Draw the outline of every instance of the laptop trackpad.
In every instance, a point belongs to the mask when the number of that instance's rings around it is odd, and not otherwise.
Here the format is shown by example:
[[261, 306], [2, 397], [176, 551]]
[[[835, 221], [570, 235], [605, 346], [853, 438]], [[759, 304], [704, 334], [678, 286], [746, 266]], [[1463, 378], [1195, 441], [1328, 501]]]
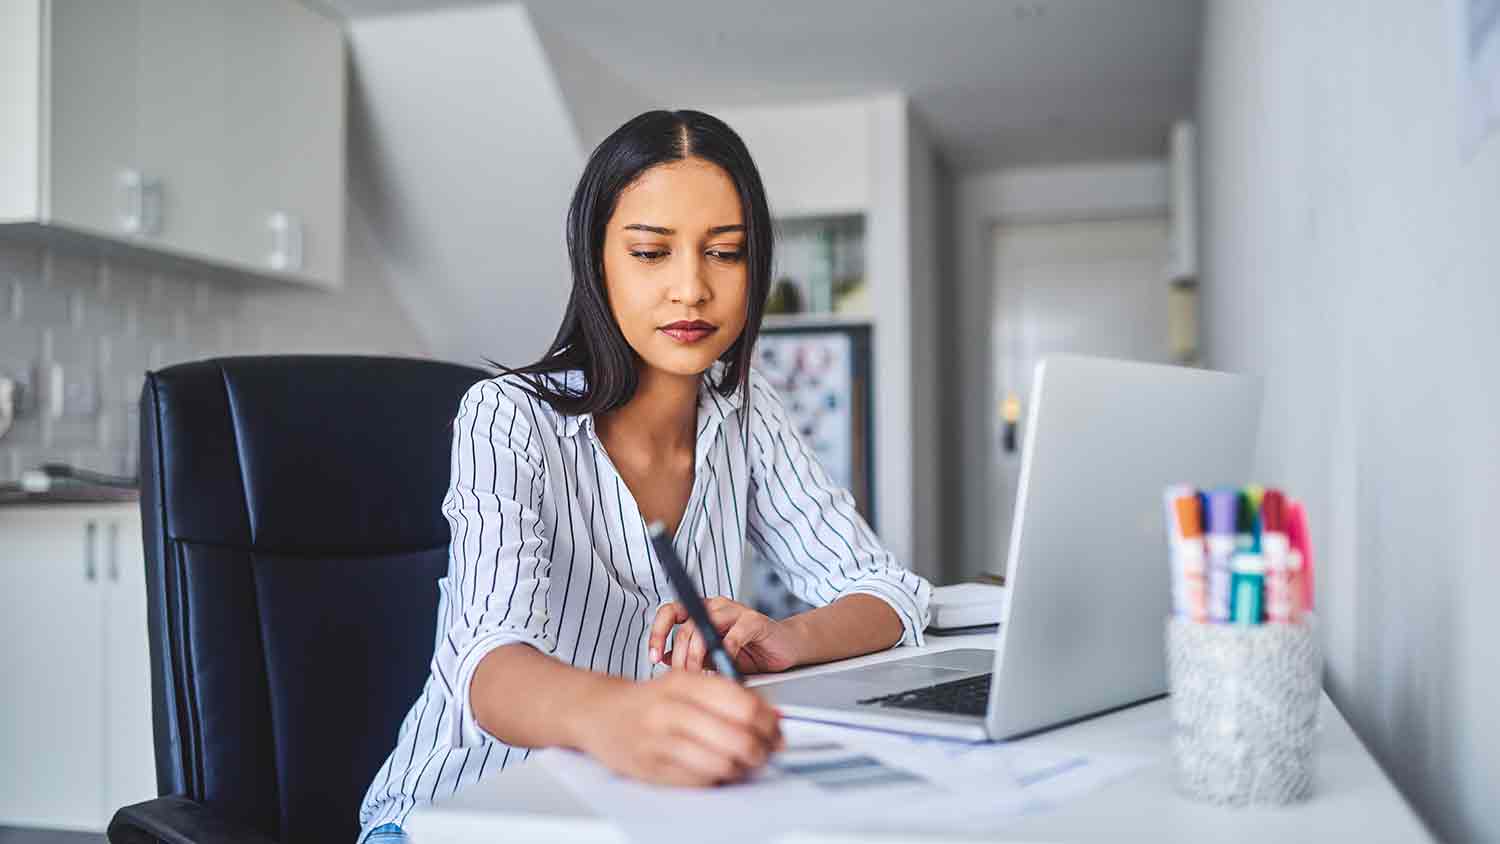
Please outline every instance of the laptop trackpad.
[[922, 665], [874, 665], [851, 670], [844, 674], [844, 679], [870, 685], [889, 689], [893, 691], [920, 688], [958, 679], [972, 672], [957, 668]]

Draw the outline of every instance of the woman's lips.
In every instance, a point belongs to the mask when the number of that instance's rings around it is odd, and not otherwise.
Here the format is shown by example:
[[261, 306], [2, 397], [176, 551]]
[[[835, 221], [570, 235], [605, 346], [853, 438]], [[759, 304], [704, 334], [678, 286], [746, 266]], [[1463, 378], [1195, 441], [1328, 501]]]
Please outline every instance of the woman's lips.
[[680, 321], [661, 327], [659, 330], [680, 343], [691, 344], [698, 342], [712, 334], [718, 329], [715, 325], [700, 321]]

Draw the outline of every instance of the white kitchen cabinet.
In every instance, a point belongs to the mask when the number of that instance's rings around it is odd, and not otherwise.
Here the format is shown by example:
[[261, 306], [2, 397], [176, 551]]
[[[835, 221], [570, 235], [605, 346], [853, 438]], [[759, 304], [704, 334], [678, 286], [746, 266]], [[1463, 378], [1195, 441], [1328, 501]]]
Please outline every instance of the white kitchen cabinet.
[[105, 680], [104, 811], [104, 824], [117, 808], [156, 797], [150, 663], [144, 552], [138, 506], [132, 504], [125, 512], [99, 521], [105, 556], [103, 564], [105, 604], [104, 676]]
[[[228, 42], [226, 0], [138, 0], [139, 18], [136, 28], [137, 84], [135, 131], [139, 171], [156, 182], [160, 209], [157, 230], [150, 235], [151, 241], [177, 252], [232, 259], [233, 234], [223, 220], [237, 199], [228, 194], [224, 148], [230, 129], [226, 98], [228, 86], [225, 52]], [[96, 0], [50, 0], [54, 4], [79, 3], [95, 7]]]
[[341, 284], [344, 239], [345, 93], [344, 45], [338, 24], [290, 0], [0, 0], [0, 159], [0, 223], [15, 234], [197, 264], [331, 288]]
[[345, 144], [345, 65], [341, 31], [295, 0], [236, 1], [229, 3], [228, 30], [233, 36], [226, 48], [229, 134], [225, 142], [229, 193], [238, 199], [228, 210], [226, 225], [236, 233], [232, 248], [239, 263], [297, 272], [316, 279], [340, 277], [344, 250]]
[[120, 182], [123, 174], [140, 170], [136, 127], [138, 54], [135, 33], [140, 15], [140, 0], [113, 0], [109, 3], [61, 2], [51, 3], [50, 80], [48, 150], [50, 161], [44, 207], [38, 214], [93, 232], [123, 234], [120, 219], [125, 188]]
[[144, 565], [138, 507], [132, 504], [0, 507], [0, 674], [6, 681], [0, 705], [0, 825], [102, 831], [117, 807], [155, 797]]

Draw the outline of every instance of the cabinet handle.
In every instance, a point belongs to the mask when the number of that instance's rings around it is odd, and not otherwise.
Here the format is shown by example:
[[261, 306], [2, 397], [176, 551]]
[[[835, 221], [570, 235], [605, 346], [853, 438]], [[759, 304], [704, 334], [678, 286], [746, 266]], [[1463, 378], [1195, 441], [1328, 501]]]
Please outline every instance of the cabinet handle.
[[268, 257], [268, 263], [271, 269], [278, 271], [297, 271], [303, 268], [303, 228], [301, 220], [295, 215], [285, 212], [278, 211], [270, 214], [266, 221], [272, 236], [272, 249]]
[[108, 540], [107, 577], [112, 582], [118, 582], [120, 578], [118, 545], [119, 533], [119, 526], [117, 522], [111, 522], [108, 527]]
[[90, 521], [86, 523], [85, 536], [84, 572], [86, 581], [93, 582], [97, 579], [97, 562], [96, 558], [97, 526], [96, 522]]
[[160, 233], [162, 216], [162, 186], [160, 180], [146, 175], [135, 169], [127, 169], [120, 172], [118, 179], [119, 211], [119, 223], [125, 233], [137, 235], [153, 235]]
[[139, 234], [143, 232], [144, 224], [144, 179], [139, 170], [127, 169], [120, 172], [118, 177], [119, 219], [120, 228], [127, 234]]

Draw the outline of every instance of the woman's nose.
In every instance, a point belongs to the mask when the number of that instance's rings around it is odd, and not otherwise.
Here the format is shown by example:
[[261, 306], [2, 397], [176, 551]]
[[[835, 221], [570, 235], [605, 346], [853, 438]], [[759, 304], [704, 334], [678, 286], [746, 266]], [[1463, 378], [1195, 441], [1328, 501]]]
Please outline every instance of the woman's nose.
[[703, 279], [704, 263], [702, 256], [689, 256], [681, 262], [679, 272], [675, 274], [669, 294], [672, 302], [697, 305], [707, 300], [710, 294], [710, 289]]

